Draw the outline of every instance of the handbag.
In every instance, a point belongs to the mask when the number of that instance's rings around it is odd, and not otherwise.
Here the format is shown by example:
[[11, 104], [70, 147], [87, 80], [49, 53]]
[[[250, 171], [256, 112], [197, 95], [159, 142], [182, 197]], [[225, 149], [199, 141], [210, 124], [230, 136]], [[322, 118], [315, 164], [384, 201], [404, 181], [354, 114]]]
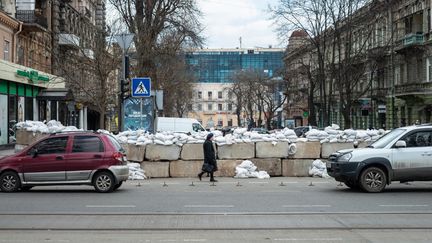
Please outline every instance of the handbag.
[[202, 171], [209, 172], [213, 172], [214, 166], [212, 164], [204, 163], [202, 167]]

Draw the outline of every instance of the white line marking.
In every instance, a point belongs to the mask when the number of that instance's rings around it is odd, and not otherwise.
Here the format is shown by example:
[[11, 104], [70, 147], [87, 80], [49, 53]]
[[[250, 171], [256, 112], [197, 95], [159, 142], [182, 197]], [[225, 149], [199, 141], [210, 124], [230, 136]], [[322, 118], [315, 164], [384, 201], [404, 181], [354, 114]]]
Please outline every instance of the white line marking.
[[184, 239], [184, 242], [203, 242], [207, 241], [207, 239]]
[[133, 205], [86, 205], [87, 208], [134, 208], [137, 206]]
[[341, 241], [344, 239], [340, 238], [302, 238], [304, 239], [298, 238], [282, 238], [278, 239], [278, 238], [273, 240], [278, 241], [321, 241]]
[[247, 183], [254, 184], [267, 184], [270, 182], [249, 182]]
[[323, 207], [331, 207], [331, 205], [284, 205], [281, 207], [292, 208], [308, 208]]
[[381, 207], [427, 207], [430, 205], [378, 205]]
[[232, 208], [235, 206], [233, 205], [184, 205], [185, 208]]

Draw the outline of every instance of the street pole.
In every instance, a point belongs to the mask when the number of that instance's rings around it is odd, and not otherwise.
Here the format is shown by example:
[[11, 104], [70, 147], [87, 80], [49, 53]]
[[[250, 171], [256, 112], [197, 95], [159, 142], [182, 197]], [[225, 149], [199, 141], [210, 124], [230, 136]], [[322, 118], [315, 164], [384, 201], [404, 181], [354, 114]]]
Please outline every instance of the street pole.
[[126, 58], [127, 52], [133, 40], [134, 36], [133, 34], [127, 33], [123, 33], [125, 34], [116, 35], [115, 38], [117, 42], [122, 50], [122, 63], [121, 74], [119, 78], [119, 92], [120, 90], [118, 97], [118, 128], [119, 132], [124, 130], [123, 125], [124, 127], [123, 120], [123, 98], [121, 90], [121, 79], [125, 80], [126, 76]]

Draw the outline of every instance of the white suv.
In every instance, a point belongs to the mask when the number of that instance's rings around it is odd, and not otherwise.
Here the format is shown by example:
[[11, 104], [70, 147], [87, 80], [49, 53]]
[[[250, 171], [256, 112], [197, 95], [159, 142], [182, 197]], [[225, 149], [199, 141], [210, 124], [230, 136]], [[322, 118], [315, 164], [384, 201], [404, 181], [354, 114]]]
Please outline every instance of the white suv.
[[327, 164], [327, 170], [329, 175], [333, 177], [338, 181], [343, 182], [350, 188], [360, 188], [367, 192], [380, 192], [384, 190], [385, 186], [393, 181], [407, 182], [410, 181], [427, 181], [432, 180], [432, 125], [419, 125], [394, 129], [366, 148], [341, 150], [331, 155]]

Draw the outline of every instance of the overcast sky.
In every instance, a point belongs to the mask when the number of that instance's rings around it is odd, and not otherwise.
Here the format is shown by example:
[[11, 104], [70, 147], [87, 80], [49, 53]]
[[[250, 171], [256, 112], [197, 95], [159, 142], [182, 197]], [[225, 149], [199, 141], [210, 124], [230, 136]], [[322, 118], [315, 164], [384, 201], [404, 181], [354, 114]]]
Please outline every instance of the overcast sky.
[[272, 24], [269, 13], [267, 12], [268, 4], [276, 5], [278, 0], [196, 0], [203, 14], [202, 22], [205, 28], [203, 35], [206, 37], [205, 47], [212, 48], [234, 48], [240, 46], [239, 38], [242, 37], [242, 47], [250, 48], [257, 47], [267, 47], [271, 44], [274, 48], [283, 46], [277, 38], [277, 34], [274, 32], [275, 28]]

